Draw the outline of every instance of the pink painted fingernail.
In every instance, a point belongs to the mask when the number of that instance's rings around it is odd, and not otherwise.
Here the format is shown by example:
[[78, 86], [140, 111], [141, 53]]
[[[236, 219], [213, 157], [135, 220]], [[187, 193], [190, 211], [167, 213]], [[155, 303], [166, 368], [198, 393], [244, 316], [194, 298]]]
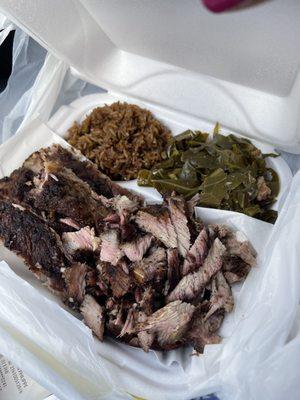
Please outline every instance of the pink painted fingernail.
[[203, 4], [211, 11], [216, 13], [224, 11], [236, 6], [240, 4], [243, 0], [202, 0]]

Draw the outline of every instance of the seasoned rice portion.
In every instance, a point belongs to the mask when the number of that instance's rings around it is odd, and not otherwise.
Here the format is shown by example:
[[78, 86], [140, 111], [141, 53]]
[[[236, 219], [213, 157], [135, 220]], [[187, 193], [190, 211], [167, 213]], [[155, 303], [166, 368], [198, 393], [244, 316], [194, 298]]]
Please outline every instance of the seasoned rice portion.
[[81, 124], [75, 123], [69, 130], [67, 139], [69, 143], [84, 154], [87, 158], [96, 163], [99, 169], [106, 174], [113, 180], [125, 180], [136, 179], [139, 169], [149, 169], [158, 162], [162, 161], [161, 153], [166, 147], [168, 141], [171, 137], [170, 131], [159, 121], [155, 118], [151, 112], [136, 105], [117, 102], [110, 105], [95, 108], [84, 120]]

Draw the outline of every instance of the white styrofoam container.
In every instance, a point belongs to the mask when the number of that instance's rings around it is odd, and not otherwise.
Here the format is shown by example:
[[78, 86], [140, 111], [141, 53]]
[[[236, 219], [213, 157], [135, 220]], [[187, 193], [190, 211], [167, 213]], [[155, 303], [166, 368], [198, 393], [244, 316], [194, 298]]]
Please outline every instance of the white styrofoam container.
[[[1, 0], [0, 11], [7, 16], [57, 57], [70, 65], [74, 73], [85, 80], [96, 84], [108, 90], [108, 95], [81, 99], [62, 109], [47, 124], [62, 137], [75, 118], [79, 120], [93, 107], [110, 101], [114, 98], [126, 98], [137, 104], [143, 104], [169, 125], [176, 134], [187, 127], [210, 131], [215, 122], [219, 121], [226, 132], [230, 131], [260, 140], [257, 144], [264, 152], [274, 147], [300, 154], [300, 128], [299, 124], [300, 90], [298, 38], [300, 33], [300, 2], [292, 0], [272, 0], [237, 13], [228, 13], [216, 16], [207, 12], [198, 0], [133, 1], [129, 0], [54, 0], [50, 1], [36, 0]], [[163, 384], [171, 393], [171, 385], [175, 398], [181, 398], [191, 386], [181, 387], [182, 373], [175, 376], [163, 364], [158, 368], [157, 360], [151, 355], [146, 364], [144, 353], [127, 347], [118, 351], [115, 370], [116, 374], [123, 369], [118, 379], [123, 386], [140, 385], [138, 393], [147, 385], [154, 397], [162, 388], [151, 377], [161, 374]], [[281, 158], [270, 161], [281, 177], [282, 189], [289, 183], [290, 173]], [[206, 368], [213, 366], [213, 351], [209, 345], [206, 351], [211, 353], [211, 363], [201, 365], [202, 379], [205, 387]], [[193, 360], [189, 379], [200, 386], [198, 369], [192, 374], [197, 360]], [[107, 358], [112, 355], [110, 346], [106, 344], [100, 348], [107, 351]], [[29, 150], [25, 142], [17, 149], [22, 153]], [[124, 367], [124, 360], [128, 360], [135, 368]], [[139, 371], [143, 371], [146, 378], [139, 381]], [[158, 195], [150, 188], [149, 193], [158, 200]], [[253, 228], [253, 241], [257, 234]]]

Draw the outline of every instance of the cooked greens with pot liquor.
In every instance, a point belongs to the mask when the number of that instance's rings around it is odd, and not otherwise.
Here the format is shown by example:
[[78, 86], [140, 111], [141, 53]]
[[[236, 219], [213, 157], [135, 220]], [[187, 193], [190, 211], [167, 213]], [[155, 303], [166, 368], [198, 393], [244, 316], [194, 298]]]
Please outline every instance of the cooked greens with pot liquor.
[[173, 192], [184, 196], [188, 200], [199, 192], [199, 199], [197, 205], [205, 207], [217, 208], [241, 212], [245, 214], [265, 221], [274, 223], [277, 217], [277, 212], [269, 207], [274, 203], [279, 192], [279, 179], [277, 173], [266, 165], [266, 157], [277, 157], [277, 154], [263, 154], [250, 140], [236, 136], [232, 134], [226, 136], [219, 133], [219, 124], [216, 124], [213, 136], [199, 131], [188, 130], [170, 140], [167, 151], [162, 154], [163, 161], [150, 170], [140, 170], [137, 183], [141, 186], [151, 186], [157, 189], [162, 195], [169, 195]]

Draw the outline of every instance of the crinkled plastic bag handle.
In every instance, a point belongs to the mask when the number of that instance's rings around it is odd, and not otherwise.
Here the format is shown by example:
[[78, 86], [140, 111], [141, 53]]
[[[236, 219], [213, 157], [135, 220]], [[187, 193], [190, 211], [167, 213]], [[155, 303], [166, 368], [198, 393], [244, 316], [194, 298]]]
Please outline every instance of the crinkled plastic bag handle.
[[0, 47], [10, 32], [15, 29], [15, 25], [6, 17], [5, 16], [0, 14]]

